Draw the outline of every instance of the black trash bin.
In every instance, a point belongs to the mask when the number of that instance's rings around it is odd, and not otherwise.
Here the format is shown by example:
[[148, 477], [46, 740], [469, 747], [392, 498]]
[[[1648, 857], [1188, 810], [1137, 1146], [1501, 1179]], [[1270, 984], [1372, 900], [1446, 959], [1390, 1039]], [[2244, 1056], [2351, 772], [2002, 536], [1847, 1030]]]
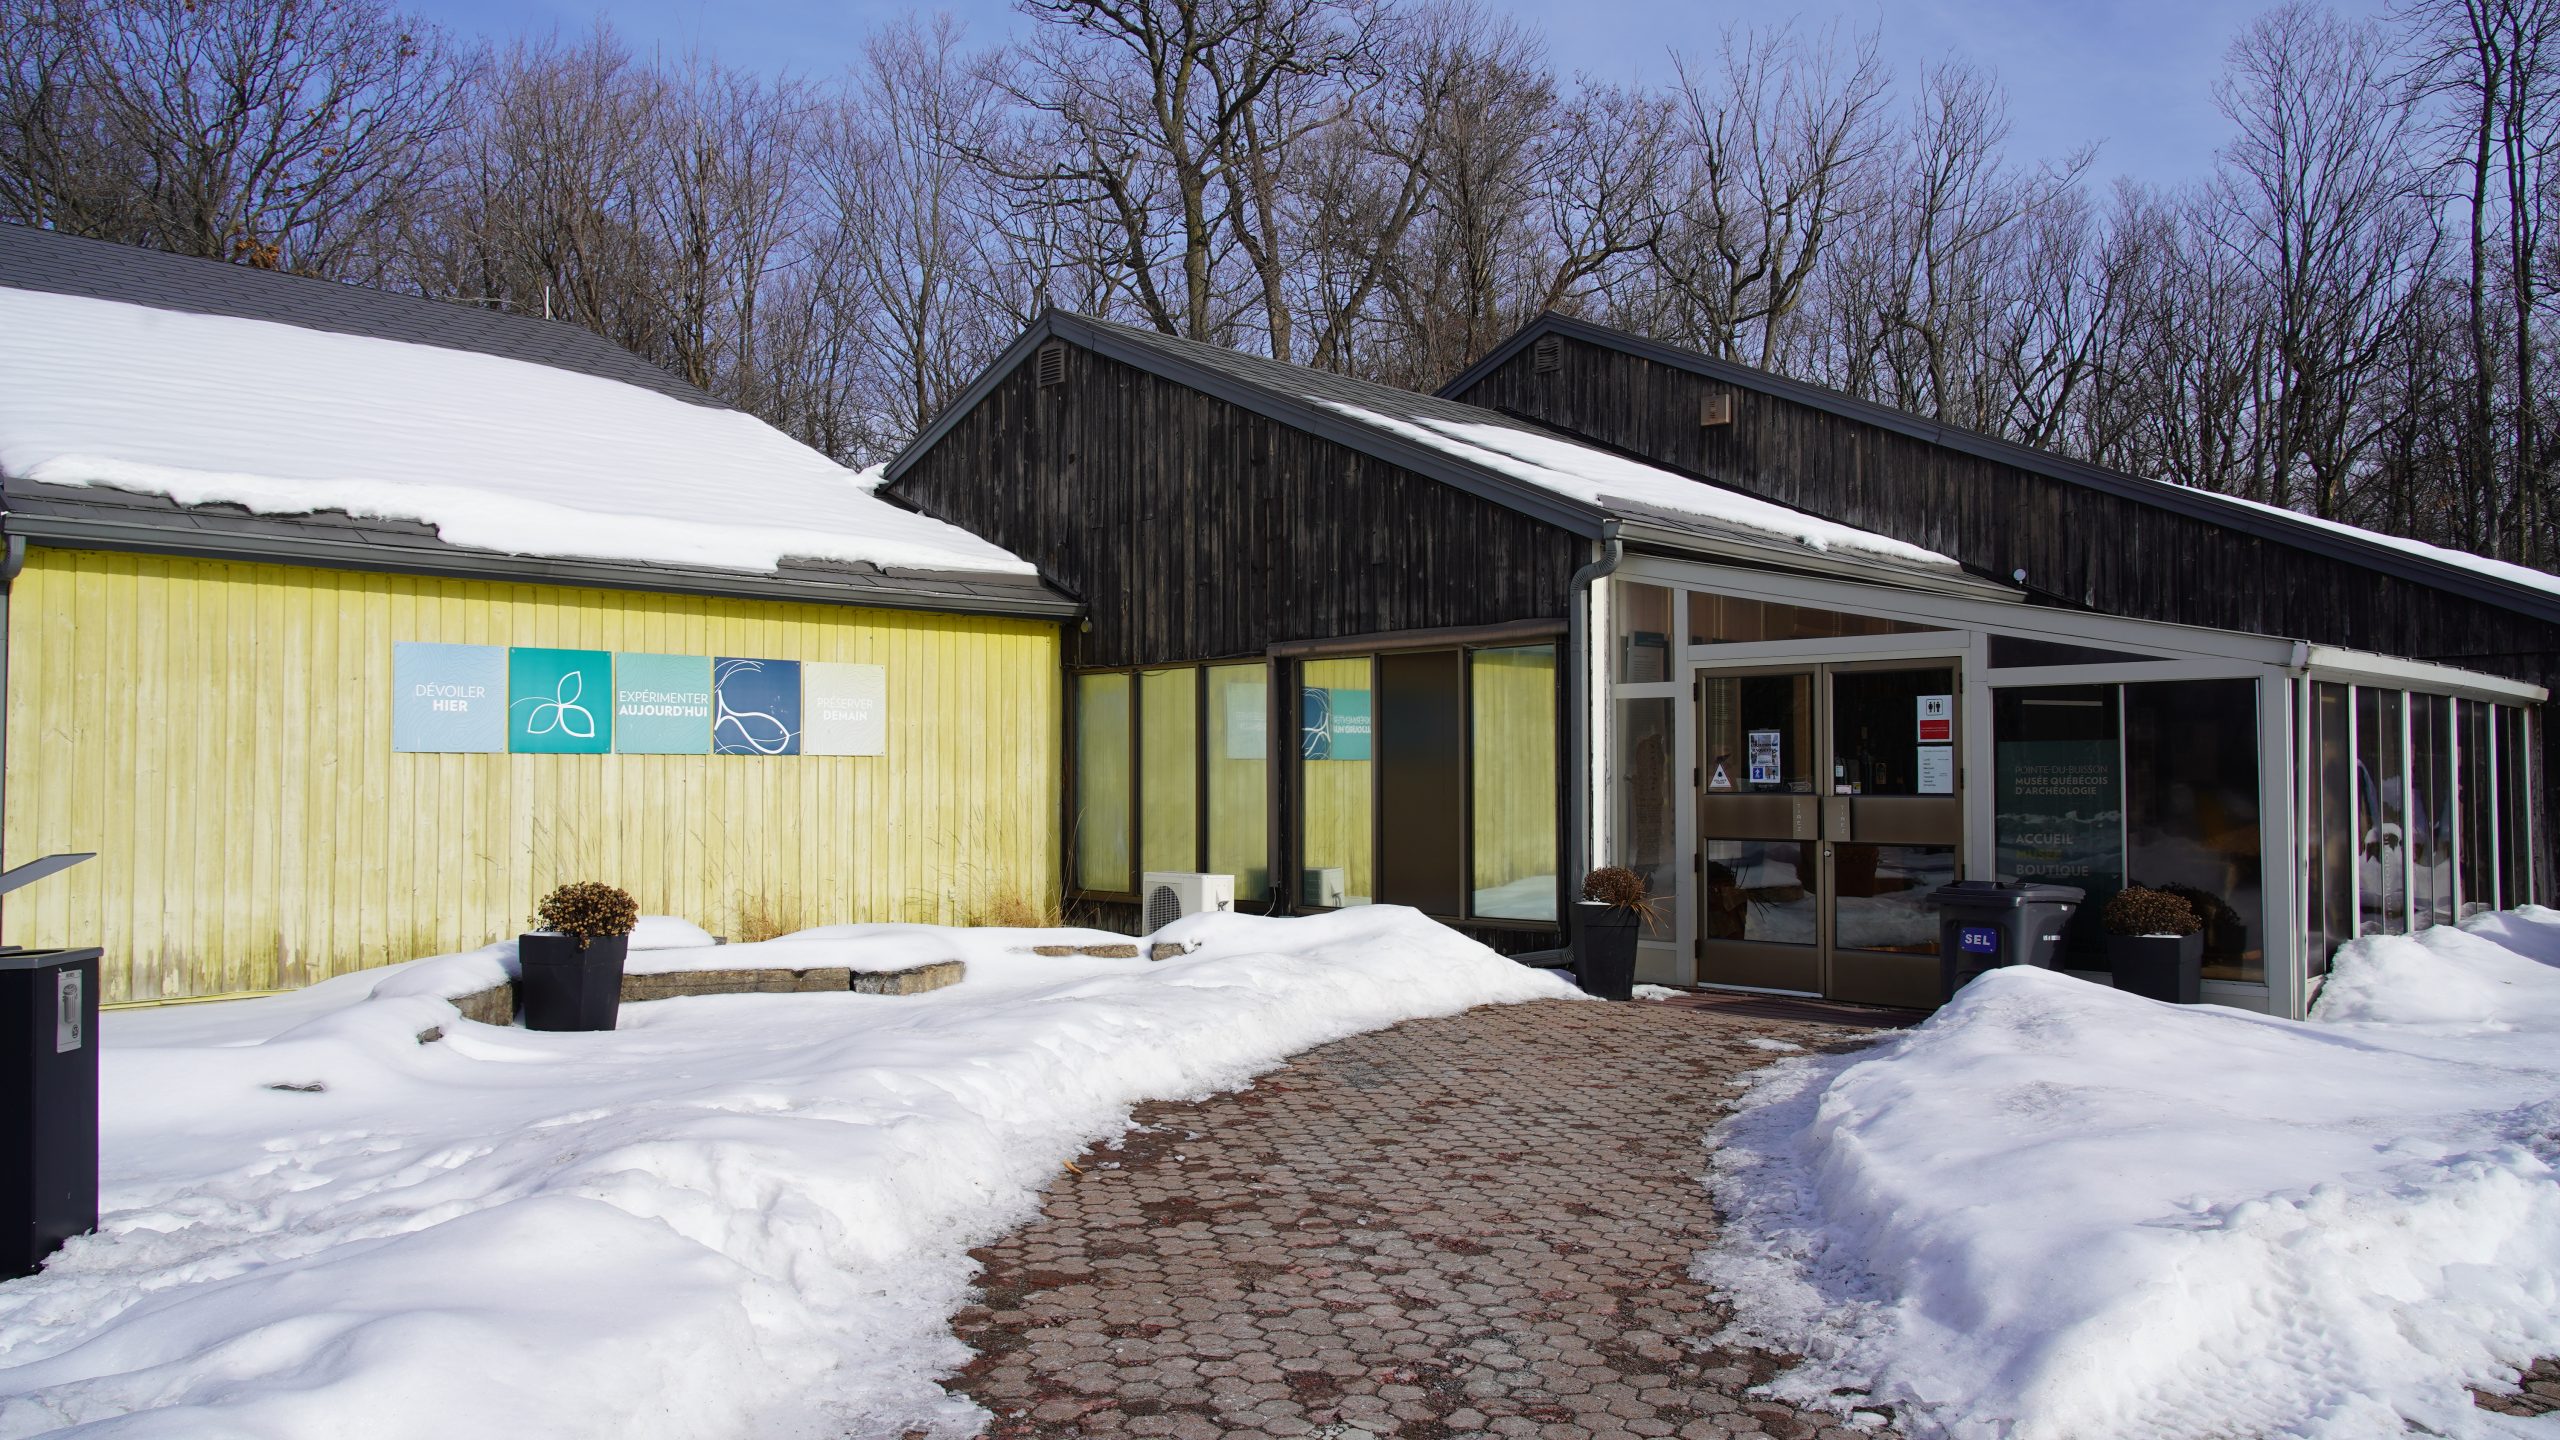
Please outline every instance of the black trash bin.
[[33, 1275], [68, 1238], [96, 1228], [98, 1197], [99, 1072], [96, 1036], [99, 948], [0, 952], [0, 1281]]
[[1986, 970], [2018, 963], [2052, 969], [2063, 938], [2063, 928], [2086, 896], [2078, 887], [2046, 884], [2004, 884], [1987, 881], [1963, 881], [1940, 887], [1930, 897], [1939, 910], [1942, 999], [1951, 999], [1961, 986]]

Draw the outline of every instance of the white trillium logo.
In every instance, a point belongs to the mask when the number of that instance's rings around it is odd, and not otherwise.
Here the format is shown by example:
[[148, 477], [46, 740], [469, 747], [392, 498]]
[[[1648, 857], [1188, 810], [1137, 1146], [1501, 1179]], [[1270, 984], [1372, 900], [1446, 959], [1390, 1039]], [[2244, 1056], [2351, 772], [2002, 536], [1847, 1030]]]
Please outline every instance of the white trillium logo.
[[594, 714], [581, 704], [584, 680], [582, 671], [572, 670], [563, 674], [555, 684], [554, 696], [549, 700], [518, 701], [535, 706], [526, 724], [525, 735], [537, 736], [556, 732], [575, 739], [593, 739], [597, 733]]

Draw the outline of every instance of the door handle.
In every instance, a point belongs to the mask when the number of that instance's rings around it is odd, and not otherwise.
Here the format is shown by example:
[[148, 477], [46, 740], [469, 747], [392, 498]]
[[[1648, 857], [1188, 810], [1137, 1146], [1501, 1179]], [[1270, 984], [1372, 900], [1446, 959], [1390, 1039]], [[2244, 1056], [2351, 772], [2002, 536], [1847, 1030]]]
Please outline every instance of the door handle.
[[1826, 809], [1824, 817], [1824, 834], [1827, 839], [1835, 841], [1853, 840], [1852, 811], [1852, 800], [1848, 797], [1827, 797], [1822, 802]]

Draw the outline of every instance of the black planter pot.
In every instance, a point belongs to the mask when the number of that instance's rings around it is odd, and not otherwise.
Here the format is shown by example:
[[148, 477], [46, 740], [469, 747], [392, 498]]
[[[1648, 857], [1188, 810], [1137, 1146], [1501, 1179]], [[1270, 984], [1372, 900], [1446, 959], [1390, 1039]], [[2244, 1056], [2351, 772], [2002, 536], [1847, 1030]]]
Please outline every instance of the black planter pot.
[[2200, 993], [2200, 964], [2205, 936], [2199, 933], [2182, 936], [2107, 936], [2107, 950], [2115, 988], [2149, 998], [2180, 1004], [2198, 1004]]
[[1575, 904], [1574, 952], [1577, 982], [1586, 993], [1602, 999], [1631, 1000], [1640, 921], [1634, 910], [1586, 901]]
[[616, 1026], [629, 936], [594, 937], [582, 951], [576, 936], [546, 933], [526, 933], [519, 940], [520, 975], [519, 984], [524, 1022], [527, 1029], [552, 1031], [613, 1030]]

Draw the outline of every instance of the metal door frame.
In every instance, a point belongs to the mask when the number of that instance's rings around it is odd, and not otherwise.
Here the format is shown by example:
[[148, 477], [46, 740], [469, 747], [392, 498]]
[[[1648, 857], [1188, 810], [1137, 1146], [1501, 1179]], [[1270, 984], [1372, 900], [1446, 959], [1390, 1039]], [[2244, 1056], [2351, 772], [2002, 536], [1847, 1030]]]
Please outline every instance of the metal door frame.
[[[1846, 637], [1834, 642], [1803, 642], [1806, 652], [1790, 658], [1760, 655], [1690, 660], [1686, 742], [1694, 756], [1687, 816], [1690, 832], [1692, 897], [1687, 909], [1695, 931], [1688, 953], [1696, 983], [1710, 989], [1825, 997], [1836, 992], [1836, 882], [1831, 821], [1834, 777], [1821, 774], [1835, 763], [1833, 673], [1944, 668], [1951, 672], [1950, 693], [1954, 698], [1953, 760], [1956, 766], [1954, 863], [1958, 879], [1967, 874], [1973, 825], [1969, 754], [1974, 727], [1967, 722], [1972, 700], [1966, 684], [1973, 665], [1976, 636], [1959, 632], [1946, 644], [1923, 651], [1875, 645], [1875, 637]], [[1708, 888], [1705, 877], [1705, 850], [1709, 839], [1730, 838], [1708, 834], [1703, 813], [1706, 768], [1704, 683], [1709, 678], [1810, 674], [1813, 680], [1814, 806], [1816, 817], [1809, 843], [1818, 846], [1814, 956], [1818, 990], [1804, 991], [1710, 981], [1705, 974], [1708, 945], [1755, 943], [1710, 940], [1707, 935]]]

